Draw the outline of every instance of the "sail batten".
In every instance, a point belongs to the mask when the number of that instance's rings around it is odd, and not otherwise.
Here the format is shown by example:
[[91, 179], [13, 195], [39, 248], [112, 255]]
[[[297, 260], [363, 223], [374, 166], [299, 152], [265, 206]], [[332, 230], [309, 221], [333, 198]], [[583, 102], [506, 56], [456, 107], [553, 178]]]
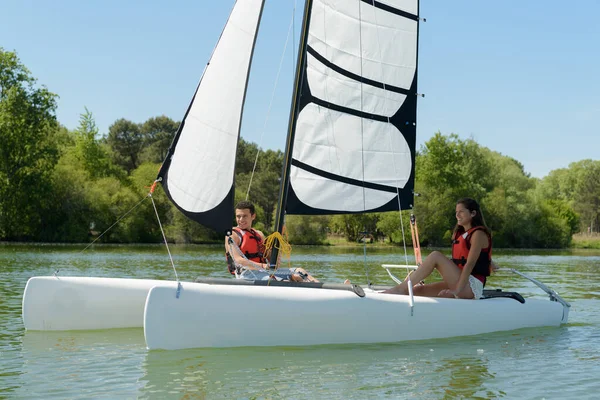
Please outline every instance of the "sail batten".
[[363, 119], [367, 119], [376, 121], [387, 122], [389, 119], [389, 117], [382, 115], [378, 115], [356, 110], [352, 108], [345, 107], [334, 104], [318, 98], [314, 97], [312, 100], [313, 103], [331, 110], [339, 111], [346, 114], [353, 115], [359, 117]]
[[404, 94], [409, 94], [409, 90], [405, 88], [397, 87], [383, 82], [379, 82], [371, 79], [365, 78], [346, 70], [339, 66], [329, 61], [310, 46], [308, 46], [308, 53], [321, 63], [326, 67], [342, 75], [355, 81], [375, 87], [394, 92]]
[[[414, 6], [414, 2], [405, 1], [397, 2], [386, 2], [370, 0], [360, 0], [367, 4], [388, 12], [416, 21], [418, 20], [418, 16], [416, 14], [416, 9], [414, 13], [400, 8], [400, 3], [411, 8], [408, 9], [414, 9], [410, 6]], [[393, 6], [385, 3], [399, 3]]]
[[335, 174], [322, 170], [316, 168], [292, 158], [292, 165], [309, 173], [334, 181], [360, 187], [391, 193], [397, 193], [398, 189], [394, 184], [398, 182], [392, 179], [389, 185], [379, 184], [362, 180], [354, 179], [348, 177]]

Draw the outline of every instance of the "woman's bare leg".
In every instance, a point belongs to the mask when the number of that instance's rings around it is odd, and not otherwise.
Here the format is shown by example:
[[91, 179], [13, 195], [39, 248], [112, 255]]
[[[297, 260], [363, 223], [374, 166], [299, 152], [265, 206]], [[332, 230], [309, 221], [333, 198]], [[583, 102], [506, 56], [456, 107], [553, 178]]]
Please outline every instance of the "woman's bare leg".
[[[445, 287], [438, 285], [423, 289], [417, 289], [420, 293], [417, 295], [437, 296], [440, 290], [455, 286], [460, 277], [461, 271], [454, 263], [439, 251], [434, 251], [428, 255], [423, 262], [410, 276], [412, 283], [419, 282], [427, 277], [432, 273], [434, 269], [438, 269], [444, 280]], [[407, 278], [404, 282], [388, 290], [383, 293], [400, 294], [408, 294], [408, 282]], [[432, 294], [436, 287], [441, 287], [436, 294]], [[429, 285], [422, 285], [426, 287]]]
[[443, 282], [437, 282], [429, 284], [420, 285], [418, 284], [413, 287], [413, 295], [415, 296], [436, 297], [440, 291], [448, 288], [447, 283]]

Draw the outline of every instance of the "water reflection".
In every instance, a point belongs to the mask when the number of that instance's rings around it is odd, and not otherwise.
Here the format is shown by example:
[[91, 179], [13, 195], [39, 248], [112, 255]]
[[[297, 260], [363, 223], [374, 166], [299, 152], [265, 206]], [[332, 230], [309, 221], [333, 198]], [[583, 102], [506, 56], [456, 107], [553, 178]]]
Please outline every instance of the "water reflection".
[[481, 350], [467, 345], [463, 339], [438, 343], [417, 342], [405, 344], [318, 346], [302, 348], [283, 348], [200, 349], [189, 351], [152, 351], [148, 353], [143, 364], [144, 375], [140, 381], [144, 384], [139, 395], [143, 398], [161, 397], [175, 394], [188, 398], [228, 398], [233, 393], [244, 393], [251, 398], [371, 398], [375, 397], [418, 398], [489, 398], [503, 396], [502, 392], [486, 385], [496, 377], [488, 369], [488, 359]]
[[[443, 394], [443, 399], [468, 398], [488, 398], [497, 397], [498, 393], [486, 389], [485, 384], [488, 380], [493, 379], [495, 375], [488, 371], [488, 359], [483, 355], [479, 357], [473, 356], [468, 356], [441, 360], [441, 364], [434, 371], [441, 376], [448, 375], [448, 382], [441, 384], [439, 389]], [[484, 350], [479, 350], [482, 354]]]
[[118, 397], [134, 398], [138, 388], [130, 384], [141, 376], [140, 368], [141, 362], [146, 352], [143, 331], [139, 329], [123, 329], [119, 330], [64, 332], [28, 332], [23, 336], [21, 353], [24, 361], [22, 365], [19, 383], [13, 390], [13, 396], [17, 398], [35, 398], [46, 399]]

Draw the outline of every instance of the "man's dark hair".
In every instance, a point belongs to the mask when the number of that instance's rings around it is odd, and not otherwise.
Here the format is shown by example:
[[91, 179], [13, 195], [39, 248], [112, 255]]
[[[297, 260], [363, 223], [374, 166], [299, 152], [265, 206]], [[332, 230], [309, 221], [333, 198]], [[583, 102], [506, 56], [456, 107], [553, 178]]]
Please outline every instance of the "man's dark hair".
[[255, 207], [253, 203], [249, 201], [245, 201], [245, 200], [237, 203], [235, 207], [236, 211], [238, 209], [242, 210], [243, 209], [249, 209], [249, 210], [251, 214], [252, 215], [256, 214], [255, 209]]

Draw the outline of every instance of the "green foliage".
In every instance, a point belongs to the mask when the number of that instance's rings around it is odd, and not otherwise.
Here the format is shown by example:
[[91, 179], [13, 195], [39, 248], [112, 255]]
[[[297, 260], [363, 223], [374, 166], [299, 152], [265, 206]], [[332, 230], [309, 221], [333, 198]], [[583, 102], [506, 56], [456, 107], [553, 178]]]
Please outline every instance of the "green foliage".
[[569, 167], [573, 171], [576, 176], [574, 203], [574, 208], [581, 214], [582, 232], [600, 232], [600, 161], [584, 160], [576, 163], [572, 163]]
[[[154, 117], [140, 124], [122, 118], [111, 124], [107, 137], [100, 136], [91, 112], [86, 108], [76, 129], [70, 132], [56, 122], [56, 96], [43, 87], [36, 86], [36, 81], [14, 53], [0, 49], [0, 203], [0, 240], [35, 240], [73, 242], [90, 241], [127, 213], [146, 196], [180, 124], [165, 116]], [[481, 146], [471, 139], [463, 140], [456, 135], [445, 136], [438, 132], [421, 148], [416, 157], [415, 207], [422, 245], [448, 246], [455, 223], [455, 203], [461, 197], [471, 197], [479, 200], [496, 247], [568, 247], [575, 232], [592, 237], [600, 230], [600, 161], [583, 160], [553, 171], [542, 180], [529, 176], [518, 161]], [[404, 236], [399, 213], [381, 213], [326, 216], [288, 216], [286, 224], [290, 240], [295, 244], [319, 244], [325, 242], [327, 233], [342, 235], [350, 242], [361, 240], [365, 232], [374, 239], [385, 237], [392, 243], [410, 242], [409, 211], [403, 211]], [[257, 205], [257, 219], [254, 226], [268, 235], [272, 230], [278, 198], [283, 156], [281, 151], [262, 151], [256, 144], [240, 140], [237, 150], [236, 175], [236, 202], [247, 198]], [[169, 241], [184, 243], [222, 242], [222, 236], [186, 218], [165, 196], [159, 185], [152, 196]], [[106, 242], [161, 242], [162, 236], [151, 201], [147, 199], [101, 238]]]
[[489, 157], [485, 157], [484, 152], [480, 146], [472, 140], [460, 140], [457, 135], [444, 136], [438, 132], [426, 143], [419, 153], [416, 164], [417, 173], [416, 178], [416, 192], [424, 195], [415, 199], [415, 211], [422, 227], [422, 233], [421, 238], [424, 243], [431, 245], [447, 245], [451, 237], [452, 228], [456, 221], [454, 217], [454, 209], [457, 200], [463, 197], [470, 197], [481, 200], [493, 187], [492, 178], [492, 163]]
[[377, 236], [377, 224], [379, 217], [379, 213], [369, 213], [365, 214], [348, 214], [334, 215], [330, 220], [330, 228], [333, 233], [343, 234], [349, 242], [355, 242], [366, 236]]
[[[412, 239], [410, 231], [410, 219], [411, 211], [406, 210], [401, 213], [393, 212], [380, 213], [376, 224], [377, 230], [387, 237], [390, 243], [406, 243], [412, 245]], [[420, 226], [420, 222], [417, 220], [417, 226]]]
[[109, 132], [106, 141], [111, 150], [112, 159], [114, 163], [120, 166], [129, 173], [140, 165], [140, 155], [144, 143], [144, 139], [139, 125], [128, 120], [124, 119], [119, 119], [112, 124], [109, 128]]
[[330, 217], [326, 216], [288, 215], [290, 216], [286, 216], [286, 229], [290, 243], [300, 245], [323, 245], [326, 241], [328, 230], [327, 228]]
[[568, 204], [578, 215], [579, 223], [576, 231], [587, 233], [600, 232], [600, 161], [594, 160], [583, 160], [569, 165], [570, 168], [554, 170], [539, 183], [537, 190], [538, 196], [541, 198], [562, 200]]
[[47, 212], [52, 206], [51, 199], [52, 190], [51, 181], [52, 172], [59, 156], [57, 141], [59, 126], [55, 118], [56, 102], [56, 95], [50, 92], [44, 87], [36, 87], [36, 81], [14, 52], [7, 52], [0, 48], [0, 225], [0, 239], [11, 240], [37, 240], [48, 223]]
[[[280, 176], [283, 163], [283, 153], [279, 151], [268, 150], [259, 152], [256, 144], [252, 143], [248, 143], [242, 139], [238, 144], [236, 166], [236, 189], [248, 193], [248, 197], [265, 212], [263, 221], [264, 225], [269, 231], [274, 229], [274, 214], [276, 210], [279, 192]], [[257, 154], [258, 158], [256, 165], [256, 169], [253, 175], [253, 170]], [[245, 194], [242, 199], [246, 199]]]
[[[420, 221], [422, 243], [430, 245], [448, 245], [451, 239], [451, 233], [456, 222], [454, 212], [456, 201], [463, 197], [472, 197], [479, 201], [487, 224], [493, 232], [494, 246], [499, 247], [557, 247], [569, 245], [571, 233], [576, 231], [578, 218], [570, 202], [566, 200], [571, 195], [564, 193], [561, 197], [554, 184], [540, 182], [526, 174], [521, 163], [515, 160], [480, 146], [471, 140], [461, 140], [455, 135], [445, 137], [438, 133], [427, 142], [417, 158], [416, 192], [423, 194], [415, 200], [415, 211]], [[570, 188], [565, 179], [561, 176], [561, 188]], [[551, 173], [551, 179], [557, 180]]]
[[179, 122], [174, 121], [165, 115], [151, 118], [141, 124], [140, 131], [144, 139], [144, 145], [140, 153], [139, 158], [140, 162], [161, 163], [165, 160], [169, 148], [172, 142], [179, 125]]
[[[103, 177], [114, 176], [121, 180], [125, 178], [125, 171], [113, 164], [110, 158], [106, 147], [101, 144], [98, 140], [98, 129], [92, 114], [86, 107], [85, 113], [81, 114], [79, 127], [73, 133], [75, 145], [69, 149], [72, 157], [72, 162], [79, 164], [82, 169], [87, 172], [91, 180]], [[66, 153], [65, 157], [71, 156]]]

